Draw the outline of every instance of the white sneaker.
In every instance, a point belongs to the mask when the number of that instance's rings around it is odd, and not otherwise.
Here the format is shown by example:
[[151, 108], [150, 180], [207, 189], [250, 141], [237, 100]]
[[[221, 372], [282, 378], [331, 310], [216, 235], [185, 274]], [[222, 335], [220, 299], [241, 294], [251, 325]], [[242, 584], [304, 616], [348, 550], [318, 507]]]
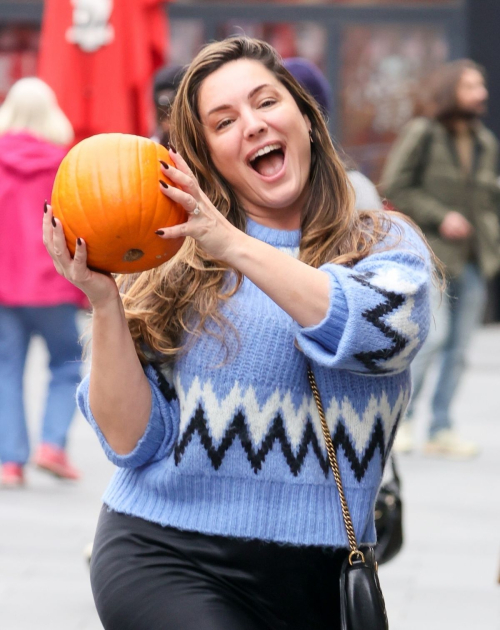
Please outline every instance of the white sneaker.
[[415, 446], [413, 434], [413, 428], [411, 422], [405, 421], [400, 424], [397, 431], [393, 447], [393, 450], [398, 453], [405, 454], [411, 453], [414, 449]]
[[453, 459], [459, 459], [463, 460], [472, 458], [478, 455], [480, 449], [476, 443], [468, 441], [462, 438], [452, 429], [444, 429], [439, 431], [426, 442], [424, 446], [424, 453], [428, 455], [447, 457]]

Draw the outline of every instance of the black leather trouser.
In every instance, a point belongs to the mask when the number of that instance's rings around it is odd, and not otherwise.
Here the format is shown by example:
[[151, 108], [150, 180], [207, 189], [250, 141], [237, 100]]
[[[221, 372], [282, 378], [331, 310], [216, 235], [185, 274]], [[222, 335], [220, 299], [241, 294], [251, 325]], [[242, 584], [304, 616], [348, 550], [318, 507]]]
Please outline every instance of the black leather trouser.
[[162, 526], [141, 519], [110, 511], [103, 506], [96, 533], [91, 564], [91, 582], [96, 605], [104, 630], [339, 630], [339, 572], [347, 551], [316, 547], [297, 546], [200, 534]]

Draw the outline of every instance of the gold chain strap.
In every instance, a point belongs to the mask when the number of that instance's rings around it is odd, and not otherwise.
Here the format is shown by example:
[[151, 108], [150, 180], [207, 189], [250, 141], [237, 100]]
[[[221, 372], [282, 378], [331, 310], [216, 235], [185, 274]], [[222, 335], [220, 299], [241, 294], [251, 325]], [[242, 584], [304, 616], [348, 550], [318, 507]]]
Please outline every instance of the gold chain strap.
[[308, 365], [308, 377], [318, 411], [327, 451], [329, 462], [339, 494], [343, 518], [346, 531], [351, 552], [349, 556], [349, 561], [352, 565], [352, 560], [354, 556], [359, 556], [364, 563], [364, 554], [359, 550], [347, 502], [345, 496], [343, 488], [336, 454], [326, 420], [318, 388], [316, 382], [312, 369]]

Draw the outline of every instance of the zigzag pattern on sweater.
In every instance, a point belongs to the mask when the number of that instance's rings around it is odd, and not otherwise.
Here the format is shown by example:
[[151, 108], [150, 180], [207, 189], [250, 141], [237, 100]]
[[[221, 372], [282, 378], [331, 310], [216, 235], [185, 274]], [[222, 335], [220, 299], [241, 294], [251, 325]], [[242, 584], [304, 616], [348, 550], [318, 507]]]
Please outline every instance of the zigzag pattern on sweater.
[[[408, 356], [419, 344], [418, 335], [420, 327], [409, 318], [413, 312], [414, 302], [412, 292], [416, 287], [406, 280], [395, 277], [396, 273], [393, 269], [387, 278], [383, 278], [372, 272], [351, 275], [352, 279], [384, 297], [385, 301], [372, 308], [363, 311], [362, 316], [384, 334], [392, 343], [389, 347], [355, 354], [354, 357], [360, 361], [372, 374], [383, 374], [395, 371], [399, 366], [406, 367], [406, 360]], [[394, 286], [401, 284], [402, 293], [384, 287], [383, 285], [386, 281]], [[384, 361], [383, 366], [379, 365], [379, 361]], [[387, 317], [391, 313], [395, 314], [391, 317]]]
[[[294, 404], [290, 391], [282, 393], [277, 389], [270, 393], [265, 401], [259, 403], [255, 390], [251, 385], [244, 389], [239, 382], [235, 381], [230, 391], [224, 396], [216, 393], [217, 387], [208, 380], [203, 383], [196, 376], [187, 391], [182, 387], [180, 379], [176, 378], [176, 386], [181, 412], [179, 435], [183, 435], [201, 405], [209, 433], [215, 444], [221, 443], [239, 411], [248, 421], [247, 430], [254, 447], [258, 447], [264, 440], [277, 416], [281, 417], [288, 441], [293, 451], [298, 452], [307, 422], [311, 422], [318, 441], [322, 443], [322, 430], [314, 400], [310, 393], [304, 393], [299, 404]], [[387, 441], [401, 411], [407, 405], [409, 392], [401, 389], [396, 399], [390, 402], [387, 393], [383, 390], [376, 396], [372, 394], [364, 404], [363, 409], [358, 411], [346, 395], [340, 402], [335, 397], [324, 401], [326, 419], [331, 432], [334, 433], [337, 422], [343, 421], [348, 428], [354, 450], [359, 455], [365, 451], [372, 435], [375, 419], [380, 417]]]
[[165, 398], [167, 402], [171, 403], [170, 402], [177, 399], [177, 393], [174, 386], [169, 383], [165, 377], [160, 367], [155, 364], [151, 364], [156, 374], [158, 382], [158, 386], [161, 392]]
[[[199, 406], [175, 448], [174, 455], [176, 465], [179, 465], [194, 434], [197, 433], [214, 469], [218, 470], [222, 464], [225, 455], [236, 439], [239, 439], [252, 469], [255, 475], [261, 470], [268, 454], [275, 445], [279, 445], [292, 474], [298, 476], [309, 451], [314, 453], [326, 478], [330, 469], [327, 456], [322, 450], [310, 419], [307, 421], [299, 448], [295, 454], [287, 437], [281, 414], [276, 415], [267, 434], [258, 449], [253, 446], [244, 414], [240, 411], [235, 415], [219, 445], [215, 445], [208, 428], [203, 408]], [[361, 482], [377, 448], [380, 453], [383, 467], [385, 463], [386, 453], [383, 423], [381, 417], [377, 417], [370, 440], [362, 456], [358, 457], [347, 431], [343, 424], [339, 422], [332, 438], [336, 451], [342, 448], [357, 480]]]

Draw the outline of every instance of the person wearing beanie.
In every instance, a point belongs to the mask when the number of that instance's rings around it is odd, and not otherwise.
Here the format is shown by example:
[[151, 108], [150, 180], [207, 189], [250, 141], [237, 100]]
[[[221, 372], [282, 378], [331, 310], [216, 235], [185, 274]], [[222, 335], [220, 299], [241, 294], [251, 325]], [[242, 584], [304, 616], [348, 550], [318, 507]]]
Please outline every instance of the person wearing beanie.
[[[329, 82], [318, 67], [313, 63], [305, 58], [297, 57], [284, 59], [283, 66], [288, 70], [307, 92], [313, 96], [318, 104], [325, 118], [327, 117], [331, 108], [332, 98], [332, 91]], [[382, 208], [382, 202], [377, 190], [373, 183], [363, 174], [359, 171], [354, 169], [350, 169], [346, 172], [355, 192], [356, 202], [356, 207], [359, 211], [363, 210], [378, 209]]]
[[168, 145], [170, 137], [170, 113], [177, 90], [184, 75], [185, 69], [182, 65], [163, 66], [155, 75], [153, 86], [153, 97], [156, 110], [156, 130], [152, 139], [165, 146]]

